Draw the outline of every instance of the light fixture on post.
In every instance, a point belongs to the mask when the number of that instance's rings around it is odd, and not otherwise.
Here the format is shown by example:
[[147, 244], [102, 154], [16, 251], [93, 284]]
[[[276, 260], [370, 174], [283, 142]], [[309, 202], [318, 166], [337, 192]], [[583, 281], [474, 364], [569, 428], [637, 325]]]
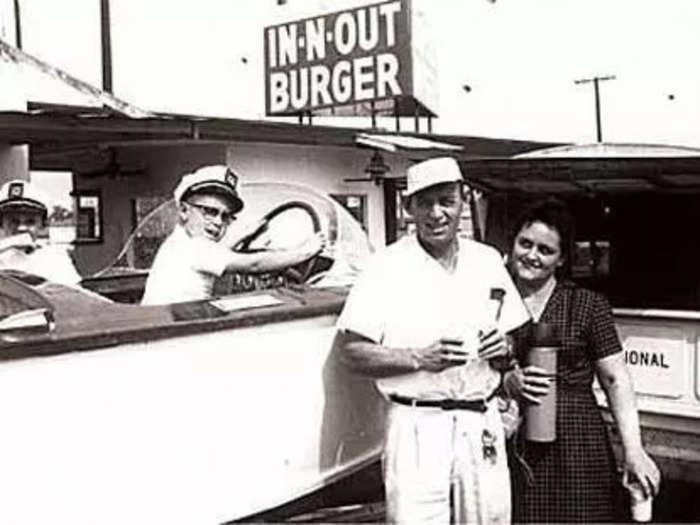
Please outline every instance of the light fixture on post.
[[379, 151], [375, 150], [367, 165], [364, 170], [364, 173], [368, 174], [369, 177], [365, 178], [347, 178], [343, 180], [346, 182], [364, 182], [373, 181], [376, 185], [380, 184], [386, 174], [390, 171], [390, 167], [385, 163], [383, 158]]

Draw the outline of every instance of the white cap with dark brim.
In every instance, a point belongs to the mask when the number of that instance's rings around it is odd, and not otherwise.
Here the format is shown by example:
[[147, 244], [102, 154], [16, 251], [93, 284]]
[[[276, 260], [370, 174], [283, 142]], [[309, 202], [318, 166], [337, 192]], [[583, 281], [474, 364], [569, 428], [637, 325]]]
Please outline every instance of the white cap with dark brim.
[[423, 161], [410, 166], [407, 171], [407, 184], [406, 195], [410, 196], [429, 187], [440, 184], [451, 182], [461, 182], [463, 177], [456, 160], [450, 157], [440, 157]]
[[236, 189], [239, 177], [230, 167], [223, 165], [213, 165], [200, 168], [193, 172], [183, 176], [174, 191], [174, 197], [177, 203], [181, 202], [190, 195], [194, 193], [205, 192], [217, 193], [225, 197], [231, 204], [233, 213], [237, 213], [243, 208], [244, 204]]
[[28, 181], [20, 179], [15, 179], [7, 182], [0, 187], [0, 210], [12, 209], [29, 208], [34, 209], [43, 213], [47, 213], [47, 209], [44, 196]]

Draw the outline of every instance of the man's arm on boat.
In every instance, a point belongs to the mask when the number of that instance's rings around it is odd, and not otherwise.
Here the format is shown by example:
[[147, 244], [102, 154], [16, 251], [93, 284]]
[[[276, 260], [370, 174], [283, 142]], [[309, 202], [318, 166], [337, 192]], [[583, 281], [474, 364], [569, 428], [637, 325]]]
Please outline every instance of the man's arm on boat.
[[32, 250], [36, 247], [36, 244], [32, 237], [29, 233], [21, 233], [0, 239], [0, 253], [11, 249]]
[[466, 362], [467, 353], [463, 350], [461, 342], [443, 339], [437, 341], [426, 347], [416, 348], [407, 348], [387, 347], [359, 334], [349, 330], [341, 331], [342, 361], [354, 372], [371, 377], [385, 377], [404, 374], [424, 370], [434, 372], [438, 372], [450, 367], [460, 365]]
[[318, 232], [296, 247], [285, 249], [268, 249], [249, 253], [243, 252], [229, 251], [226, 270], [234, 272], [244, 272], [257, 273], [274, 271], [289, 267], [305, 261], [318, 254], [323, 248], [325, 244], [325, 237]]

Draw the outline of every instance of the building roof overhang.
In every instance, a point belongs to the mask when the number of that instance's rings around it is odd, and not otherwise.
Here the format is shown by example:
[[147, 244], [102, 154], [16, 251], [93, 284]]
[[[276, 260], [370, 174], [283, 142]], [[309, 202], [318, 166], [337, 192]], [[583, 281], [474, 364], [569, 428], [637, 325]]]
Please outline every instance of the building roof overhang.
[[[76, 151], [99, 148], [181, 144], [185, 145], [244, 142], [355, 148], [360, 147], [376, 147], [360, 139], [369, 132], [364, 128], [307, 125], [285, 122], [208, 117], [162, 113], [149, 117], [135, 119], [115, 112], [109, 108], [75, 107], [33, 104], [28, 112], [0, 112], [0, 143], [31, 146], [31, 163], [33, 169], [59, 169], [56, 164]], [[440, 154], [449, 154], [460, 159], [482, 156], [504, 157], [552, 145], [548, 143], [492, 138], [396, 132], [371, 130], [373, 139], [395, 145], [399, 153], [405, 153], [413, 158], [423, 158]], [[421, 147], [410, 147], [418, 143]]]
[[0, 63], [10, 80], [6, 83], [15, 90], [0, 99], [0, 144], [30, 145], [30, 165], [32, 169], [70, 169], [71, 159], [79, 152], [150, 145], [255, 142], [271, 144], [348, 147], [367, 147], [408, 154], [413, 160], [448, 153], [460, 159], [476, 155], [502, 157], [552, 145], [528, 141], [394, 132], [343, 127], [307, 125], [265, 120], [249, 120], [160, 113], [144, 110], [91, 85], [48, 63], [0, 40]]
[[700, 190], [700, 149], [661, 145], [639, 144], [603, 144], [567, 145], [533, 151], [510, 158], [484, 158], [466, 159], [460, 162], [466, 179], [474, 186], [486, 191], [532, 193], [594, 193], [648, 191], [683, 192], [696, 192]]

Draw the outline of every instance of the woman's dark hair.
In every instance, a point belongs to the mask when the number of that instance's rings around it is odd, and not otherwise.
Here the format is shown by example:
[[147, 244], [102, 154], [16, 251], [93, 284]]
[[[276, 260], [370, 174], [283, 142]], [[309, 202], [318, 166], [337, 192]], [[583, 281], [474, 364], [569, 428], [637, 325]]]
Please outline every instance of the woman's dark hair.
[[572, 215], [567, 205], [562, 201], [553, 197], [551, 197], [538, 201], [526, 208], [515, 223], [511, 233], [510, 246], [512, 247], [516, 237], [522, 228], [530, 225], [536, 222], [540, 222], [556, 230], [560, 238], [560, 247], [563, 259], [569, 264], [571, 261], [570, 256], [572, 251], [574, 239], [574, 223]]

